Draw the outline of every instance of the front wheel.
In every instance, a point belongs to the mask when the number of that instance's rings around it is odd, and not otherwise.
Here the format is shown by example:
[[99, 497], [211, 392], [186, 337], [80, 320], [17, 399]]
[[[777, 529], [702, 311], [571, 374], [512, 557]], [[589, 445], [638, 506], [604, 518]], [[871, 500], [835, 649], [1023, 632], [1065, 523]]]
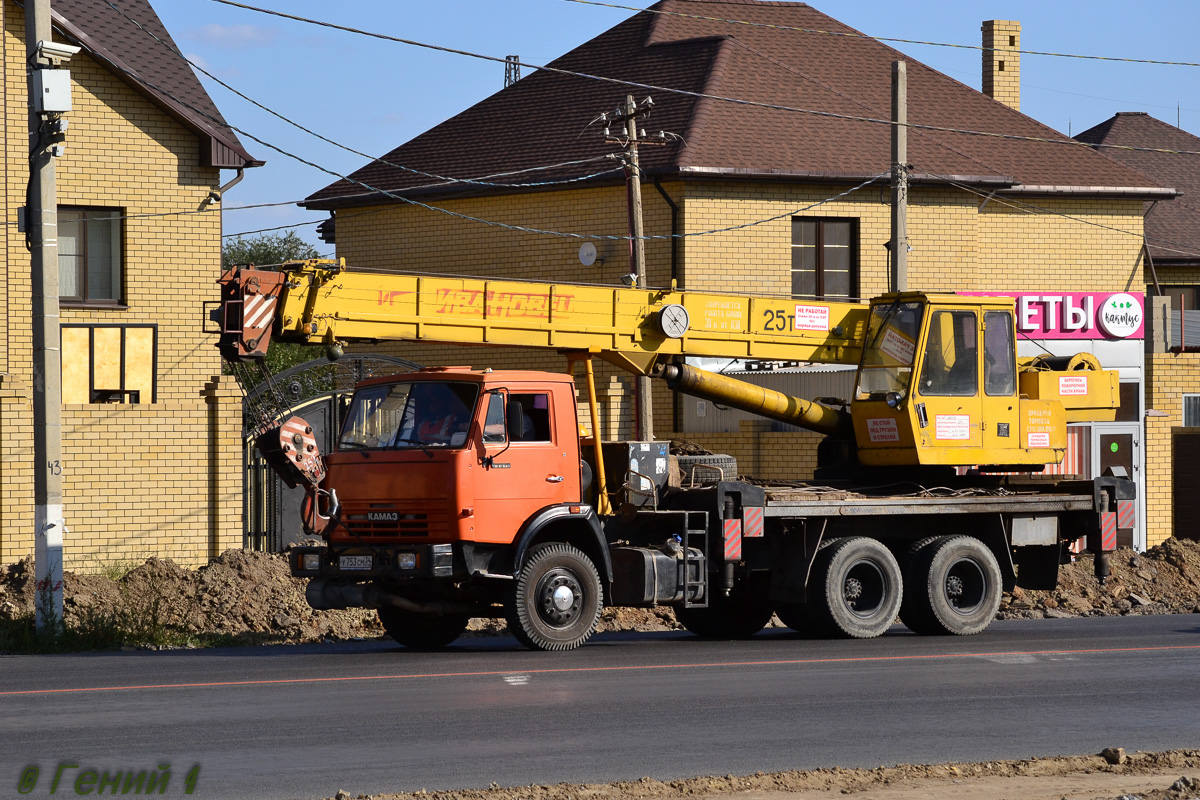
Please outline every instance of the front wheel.
[[976, 538], [964, 535], [940, 537], [926, 543], [914, 554], [909, 570], [910, 582], [906, 587], [908, 613], [901, 619], [917, 634], [935, 635], [941, 634], [970, 635], [983, 631], [995, 617], [1000, 605], [1002, 592], [1002, 578], [997, 560], [989, 548]]
[[510, 631], [526, 647], [537, 650], [569, 650], [581, 646], [595, 631], [603, 606], [602, 586], [597, 570], [588, 556], [573, 546], [561, 543], [550, 543], [535, 548], [521, 570], [506, 608], [506, 617]]
[[466, 629], [470, 618], [466, 615], [454, 614], [439, 615], [419, 614], [390, 607], [380, 607], [377, 612], [381, 623], [388, 635], [400, 644], [413, 650], [435, 650], [443, 648], [459, 637]]

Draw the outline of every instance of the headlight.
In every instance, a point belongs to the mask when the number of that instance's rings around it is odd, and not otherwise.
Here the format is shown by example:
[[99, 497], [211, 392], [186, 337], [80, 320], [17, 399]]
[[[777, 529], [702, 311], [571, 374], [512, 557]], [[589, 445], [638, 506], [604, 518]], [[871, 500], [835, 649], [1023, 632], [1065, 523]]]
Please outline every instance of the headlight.
[[416, 568], [417, 564], [417, 557], [415, 553], [399, 553], [397, 556], [397, 565], [399, 569], [411, 570]]
[[320, 567], [320, 553], [303, 553], [301, 560], [301, 568], [305, 571], [319, 571]]

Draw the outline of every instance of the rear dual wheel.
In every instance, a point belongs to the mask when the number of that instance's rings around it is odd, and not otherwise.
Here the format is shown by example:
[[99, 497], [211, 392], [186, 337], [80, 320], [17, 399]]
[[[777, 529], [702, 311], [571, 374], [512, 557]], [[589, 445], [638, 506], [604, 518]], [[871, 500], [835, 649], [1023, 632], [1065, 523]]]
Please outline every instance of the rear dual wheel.
[[[796, 607], [787, 609], [790, 618], [798, 624], [827, 636], [850, 638], [872, 638], [881, 635], [892, 625], [900, 608], [903, 591], [903, 581], [899, 565], [889, 549], [876, 540], [862, 537], [831, 540], [820, 549], [814, 562], [811, 575], [808, 601], [802, 615]], [[781, 619], [791, 627], [795, 626], [781, 615]]]
[[971, 635], [983, 631], [995, 617], [1001, 601], [1002, 579], [997, 560], [989, 548], [975, 537], [961, 535], [933, 537], [919, 541], [913, 545], [906, 560], [904, 601], [900, 612], [903, 623], [919, 635]]

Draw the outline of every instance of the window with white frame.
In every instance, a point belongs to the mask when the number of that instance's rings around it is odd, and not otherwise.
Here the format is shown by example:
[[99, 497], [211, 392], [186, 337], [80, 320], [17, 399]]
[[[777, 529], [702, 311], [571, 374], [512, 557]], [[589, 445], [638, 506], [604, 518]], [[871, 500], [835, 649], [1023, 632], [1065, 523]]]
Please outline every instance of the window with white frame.
[[1183, 426], [1188, 427], [1200, 427], [1200, 394], [1183, 394]]

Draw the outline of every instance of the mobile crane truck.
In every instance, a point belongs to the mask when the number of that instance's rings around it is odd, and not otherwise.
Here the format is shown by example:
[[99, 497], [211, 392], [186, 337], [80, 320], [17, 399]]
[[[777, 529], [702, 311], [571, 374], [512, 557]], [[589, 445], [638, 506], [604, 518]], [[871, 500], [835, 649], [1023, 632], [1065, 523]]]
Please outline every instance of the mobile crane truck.
[[[1086, 353], [1070, 359], [1017, 359], [1012, 299], [912, 292], [892, 293], [861, 304], [633, 288], [349, 270], [342, 261], [314, 260], [268, 268], [232, 267], [221, 276], [219, 349], [232, 363], [261, 360], [271, 339], [325, 344], [335, 354], [345, 343], [383, 340], [548, 348], [567, 354], [572, 374], [445, 367], [365, 380], [355, 388], [333, 453], [321, 454], [308, 424], [294, 415], [261, 431], [256, 444], [289, 485], [305, 487], [304, 526], [325, 544], [290, 549], [291, 574], [311, 579], [305, 592], [313, 608], [375, 607], [388, 634], [410, 648], [441, 648], [461, 635], [471, 617], [505, 617], [514, 636], [531, 649], [564, 650], [580, 646], [592, 635], [604, 606], [672, 606], [683, 627], [703, 637], [746, 638], [767, 625], [774, 611], [790, 627], [832, 636], [867, 638], [881, 635], [897, 618], [918, 634], [974, 634], [988, 627], [1006, 589], [1054, 587], [1069, 546], [1085, 537], [1103, 583], [1119, 529], [1134, 526], [1135, 484], [1120, 474], [1087, 481], [1019, 480], [998, 473], [1035, 473], [1063, 458], [1069, 421], [1112, 420], [1119, 401], [1117, 375]], [[774, 486], [723, 478], [700, 486], [669, 486], [665, 442], [600, 442], [592, 356], [637, 374], [662, 378], [674, 389], [823, 433], [815, 479]], [[798, 360], [858, 365], [853, 398], [812, 402], [698, 370], [684, 361], [689, 356]], [[592, 435], [581, 440], [574, 373], [583, 364]]]

